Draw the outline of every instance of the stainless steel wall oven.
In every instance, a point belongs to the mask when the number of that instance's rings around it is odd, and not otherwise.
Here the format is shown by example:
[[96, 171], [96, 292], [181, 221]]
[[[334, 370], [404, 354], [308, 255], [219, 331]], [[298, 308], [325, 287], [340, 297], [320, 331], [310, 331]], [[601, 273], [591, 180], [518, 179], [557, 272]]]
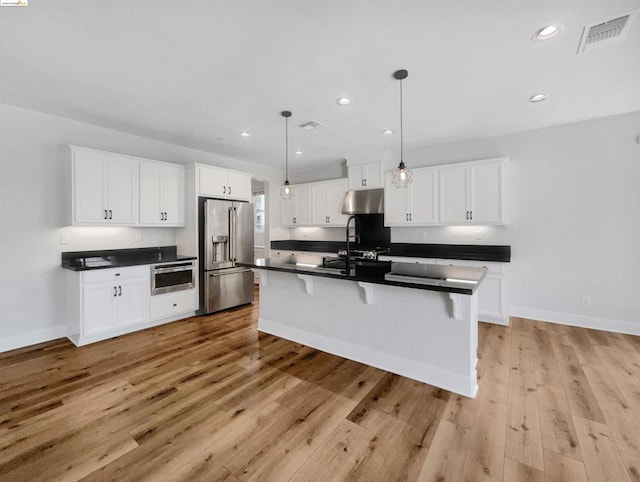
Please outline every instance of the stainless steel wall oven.
[[151, 295], [155, 295], [194, 288], [195, 286], [195, 261], [185, 261], [183, 262], [172, 262], [155, 264], [151, 266]]

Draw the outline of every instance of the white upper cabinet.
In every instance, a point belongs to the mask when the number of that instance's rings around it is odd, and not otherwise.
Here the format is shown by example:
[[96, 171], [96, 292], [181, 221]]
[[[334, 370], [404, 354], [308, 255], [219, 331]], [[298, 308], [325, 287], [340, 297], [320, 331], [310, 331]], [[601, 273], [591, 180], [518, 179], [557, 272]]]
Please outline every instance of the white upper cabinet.
[[504, 205], [504, 177], [506, 158], [500, 158], [440, 167], [440, 224], [505, 224]]
[[184, 226], [184, 208], [185, 170], [183, 166], [175, 164], [150, 161], [140, 161], [140, 224], [150, 226]]
[[407, 226], [432, 225], [438, 223], [438, 170], [434, 168], [420, 168], [413, 170], [413, 182], [406, 188], [397, 188], [392, 182], [393, 173], [389, 173], [385, 176], [384, 217], [384, 226]]
[[312, 201], [312, 224], [318, 226], [345, 226], [348, 218], [348, 216], [342, 214], [342, 208], [347, 188], [347, 179], [337, 179], [335, 180], [312, 183], [311, 197]]
[[198, 195], [208, 197], [225, 198], [237, 200], [250, 201], [252, 196], [251, 187], [251, 175], [249, 174], [212, 167], [208, 166], [198, 165]]
[[348, 168], [348, 190], [360, 190], [382, 188], [384, 187], [383, 165], [382, 161], [378, 161], [369, 163], [349, 165]]
[[73, 224], [118, 224], [125, 225], [138, 224], [138, 161], [133, 158], [72, 146], [72, 188], [73, 192], [72, 217]]
[[311, 200], [312, 192], [312, 184], [299, 184], [293, 186], [294, 191], [291, 199], [286, 200], [282, 199], [282, 221], [283, 225], [292, 227], [299, 226], [309, 226], [312, 222]]

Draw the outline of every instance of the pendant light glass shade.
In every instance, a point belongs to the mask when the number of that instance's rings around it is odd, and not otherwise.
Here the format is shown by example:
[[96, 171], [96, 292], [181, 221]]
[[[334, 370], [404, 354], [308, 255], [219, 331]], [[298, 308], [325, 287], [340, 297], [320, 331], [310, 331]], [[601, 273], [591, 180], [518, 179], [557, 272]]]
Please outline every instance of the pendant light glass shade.
[[407, 70], [398, 70], [392, 75], [395, 79], [400, 80], [400, 161], [398, 167], [393, 171], [392, 182], [397, 188], [406, 188], [413, 182], [412, 173], [406, 166], [403, 159], [403, 98], [402, 81], [408, 77], [408, 73]]
[[294, 192], [294, 188], [290, 184], [288, 178], [288, 119], [293, 114], [289, 111], [282, 111], [281, 114], [285, 119], [285, 183], [281, 186], [280, 195], [283, 200], [288, 200], [292, 199]]

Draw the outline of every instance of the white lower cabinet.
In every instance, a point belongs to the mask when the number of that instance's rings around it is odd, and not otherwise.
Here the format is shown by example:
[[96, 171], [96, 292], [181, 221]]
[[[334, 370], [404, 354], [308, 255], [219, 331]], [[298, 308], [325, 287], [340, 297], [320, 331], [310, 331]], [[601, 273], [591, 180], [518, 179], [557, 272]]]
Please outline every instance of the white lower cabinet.
[[191, 289], [177, 292], [151, 296], [150, 305], [150, 319], [155, 320], [196, 310], [196, 289]]
[[380, 256], [380, 260], [389, 260], [398, 262], [432, 264], [438, 264], [459, 266], [486, 267], [489, 271], [477, 291], [478, 303], [478, 317], [479, 321], [503, 325], [509, 325], [509, 319], [507, 301], [507, 263], [464, 260], [442, 259], [432, 259], [412, 257], [384, 256]]
[[150, 296], [150, 266], [144, 265], [135, 267], [112, 268], [78, 272], [65, 270], [67, 294], [66, 298], [68, 327], [68, 337], [78, 346], [102, 340], [177, 319], [183, 314], [196, 311], [196, 290], [194, 289], [154, 296]]

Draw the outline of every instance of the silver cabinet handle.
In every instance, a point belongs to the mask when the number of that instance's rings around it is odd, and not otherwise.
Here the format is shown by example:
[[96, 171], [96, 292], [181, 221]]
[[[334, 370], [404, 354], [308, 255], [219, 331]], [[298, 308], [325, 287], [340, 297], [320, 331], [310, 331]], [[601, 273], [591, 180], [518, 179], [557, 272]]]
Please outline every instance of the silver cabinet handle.
[[409, 221], [412, 221], [412, 213], [409, 213]]
[[112, 219], [112, 210], [109, 210], [109, 219]]
[[223, 186], [223, 194], [226, 194], [226, 186]]
[[470, 219], [473, 220], [473, 211], [470, 211]]
[[228, 193], [230, 196], [232, 191], [231, 190], [231, 186], [228, 186]]
[[122, 288], [120, 285], [118, 288], [118, 296], [122, 296]]
[[367, 180], [365, 177], [364, 181], [364, 185], [366, 188], [367, 184]]
[[365, 184], [365, 180], [363, 179], [361, 179], [361, 186], [363, 186], [364, 188]]
[[469, 220], [469, 211], [466, 211], [466, 219]]
[[407, 212], [405, 215], [405, 221], [408, 221], [409, 220], [409, 216]]
[[330, 216], [327, 217], [327, 222], [330, 223], [331, 221], [330, 220]]
[[105, 208], [104, 213], [104, 218], [105, 220], [108, 219], [108, 212]]
[[114, 289], [114, 293], [113, 296], [116, 297], [117, 295], [117, 287], [112, 288]]

